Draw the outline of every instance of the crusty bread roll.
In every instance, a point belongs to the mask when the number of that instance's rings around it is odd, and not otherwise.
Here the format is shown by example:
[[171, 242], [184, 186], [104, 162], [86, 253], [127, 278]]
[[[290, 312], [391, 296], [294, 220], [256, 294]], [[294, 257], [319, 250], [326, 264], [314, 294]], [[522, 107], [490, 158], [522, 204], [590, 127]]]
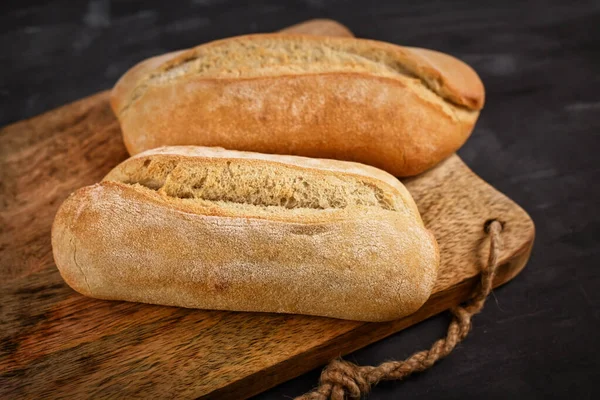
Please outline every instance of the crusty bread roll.
[[398, 176], [410, 176], [426, 170], [454, 152], [464, 143], [472, 130], [484, 102], [484, 90], [479, 77], [469, 66], [451, 56], [430, 50], [403, 47], [376, 41], [352, 38], [281, 34], [250, 35], [215, 41], [192, 49], [151, 59], [134, 67], [121, 78], [112, 91], [111, 104], [121, 124], [125, 144], [131, 155], [163, 145], [203, 145], [278, 154], [289, 154], [356, 161], [378, 167]]
[[416, 311], [429, 297], [435, 281], [439, 262], [439, 252], [433, 235], [424, 227], [414, 202], [402, 184], [386, 172], [356, 163], [229, 151], [223, 149], [181, 146], [150, 150], [127, 160], [111, 171], [101, 183], [83, 188], [68, 197], [57, 213], [52, 230], [52, 244], [55, 261], [64, 279], [72, 288], [87, 296], [194, 308], [307, 314], [355, 320], [380, 321], [395, 319]]

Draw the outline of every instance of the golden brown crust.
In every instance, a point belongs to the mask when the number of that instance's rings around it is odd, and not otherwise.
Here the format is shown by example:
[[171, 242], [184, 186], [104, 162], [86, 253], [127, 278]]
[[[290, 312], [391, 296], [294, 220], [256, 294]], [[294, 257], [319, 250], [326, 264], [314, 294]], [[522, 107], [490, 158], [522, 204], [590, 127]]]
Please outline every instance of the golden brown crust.
[[[224, 48], [231, 48], [226, 58], [238, 61], [242, 78], [245, 74], [256, 75], [259, 69], [272, 64], [273, 60], [265, 60], [249, 70], [243, 65], [251, 58], [277, 54], [271, 52], [265, 53], [265, 49], [281, 46], [285, 55], [279, 61], [282, 72], [271, 71], [272, 76], [287, 75], [285, 67], [293, 63], [293, 57], [307, 50], [313, 49], [317, 52], [326, 51], [325, 55], [319, 54], [317, 58], [330, 58], [332, 63], [328, 69], [325, 65], [323, 72], [332, 73], [343, 71], [352, 65], [356, 66], [371, 61], [370, 70], [363, 73], [379, 75], [385, 71], [392, 78], [399, 78], [406, 73], [419, 80], [432, 91], [442, 98], [457, 105], [476, 110], [482, 109], [484, 98], [483, 86], [478, 76], [468, 65], [457, 59], [446, 54], [431, 50], [398, 46], [393, 44], [371, 40], [343, 37], [323, 37], [308, 35], [274, 33], [247, 35], [213, 41], [179, 53], [174, 57], [169, 57], [148, 75], [139, 77], [135, 86], [143, 86], [158, 75], [196, 59], [206, 57]], [[338, 55], [354, 56], [353, 62], [348, 60], [341, 65], [334, 65]], [[228, 77], [231, 71], [217, 70], [213, 78]], [[170, 77], [170, 79], [186, 79], [197, 72]], [[254, 49], [244, 54], [238, 54], [234, 51], [243, 51], [249, 48]], [[310, 60], [316, 60], [307, 55]], [[303, 72], [296, 70], [298, 74]]]
[[431, 167], [457, 150], [470, 135], [483, 103], [483, 86], [471, 67], [449, 56], [428, 50], [404, 48], [384, 43], [348, 38], [331, 38], [285, 35], [253, 35], [227, 39], [251, 43], [256, 38], [280, 41], [298, 40], [304, 43], [319, 43], [325, 41], [330, 45], [356, 46], [364, 51], [373, 48], [375, 53], [393, 54], [410, 74], [420, 76], [421, 80], [386, 72], [381, 76], [363, 72], [319, 72], [234, 78], [204, 77], [200, 74], [187, 74], [162, 82], [156, 82], [156, 76], [193, 58], [196, 53], [224, 41], [213, 42], [171, 57], [157, 68], [144, 67], [124, 76], [112, 93], [112, 105], [120, 120], [125, 144], [132, 155], [151, 148], [167, 145], [221, 146], [226, 148], [277, 154], [290, 154], [356, 161], [383, 169], [397, 176], [415, 175]]
[[461, 146], [471, 132], [476, 115], [470, 121], [458, 120], [440, 105], [428, 102], [397, 83], [384, 78], [349, 74], [323, 74], [254, 79], [180, 81], [169, 86], [148, 89], [143, 100], [135, 102], [121, 119], [124, 141], [131, 155], [148, 149], [168, 145], [220, 146], [224, 148], [275, 154], [288, 154], [355, 161], [374, 166], [398, 176], [414, 175], [431, 167]]
[[432, 80], [442, 81], [442, 94], [447, 97], [456, 104], [461, 105], [474, 110], [482, 110], [485, 100], [485, 93], [483, 85], [476, 72], [467, 64], [447, 54], [432, 50], [419, 48], [413, 48], [409, 47], [408, 50], [418, 60], [416, 63], [420, 75], [428, 76]]
[[124, 106], [123, 102], [135, 88], [138, 81], [144, 77], [151, 71], [159, 67], [159, 66], [185, 52], [185, 50], [176, 51], [153, 57], [144, 60], [128, 70], [117, 82], [111, 92], [110, 103], [113, 110], [119, 110]]
[[[182, 201], [167, 201], [154, 191], [141, 187], [108, 180], [96, 185], [83, 188], [71, 195], [59, 209], [52, 229], [52, 242], [55, 261], [65, 281], [77, 291], [93, 297], [197, 308], [296, 313], [369, 321], [391, 320], [412, 313], [422, 305], [430, 295], [437, 273], [439, 257], [436, 241], [412, 212], [391, 211], [376, 207], [355, 207], [351, 209], [306, 211], [312, 216], [293, 219], [250, 217], [242, 212], [225, 216], [206, 215]], [[313, 160], [289, 157], [281, 160], [280, 164], [312, 169], [320, 173], [340, 176], [350, 171], [355, 175], [377, 180], [378, 173], [370, 168], [323, 160], [320, 166]], [[209, 152], [224, 150], [202, 149], [199, 156], [191, 150], [163, 149], [162, 153], [148, 154], [138, 158], [137, 162], [173, 155], [189, 161], [194, 158], [203, 164]], [[273, 166], [276, 161], [248, 155], [259, 169], [261, 164]], [[106, 179], [117, 178], [118, 170], [112, 172]], [[228, 159], [237, 159], [235, 154], [221, 154]], [[385, 182], [385, 190], [396, 191]]]

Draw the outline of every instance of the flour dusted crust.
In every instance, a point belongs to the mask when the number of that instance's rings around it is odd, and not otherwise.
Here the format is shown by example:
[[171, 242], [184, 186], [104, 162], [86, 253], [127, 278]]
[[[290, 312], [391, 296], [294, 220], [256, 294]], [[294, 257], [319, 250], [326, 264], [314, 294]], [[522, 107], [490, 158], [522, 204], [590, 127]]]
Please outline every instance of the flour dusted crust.
[[[300, 157], [248, 154], [217, 149], [188, 148], [160, 148], [134, 157], [117, 167], [101, 183], [83, 188], [71, 195], [59, 209], [53, 226], [52, 242], [55, 261], [65, 281], [77, 291], [92, 297], [196, 308], [309, 314], [354, 320], [379, 321], [395, 319], [416, 311], [429, 297], [437, 275], [439, 255], [435, 239], [423, 225], [412, 200], [401, 184], [383, 172], [357, 164], [326, 160], [312, 160]], [[225, 159], [233, 167], [238, 165], [261, 172], [279, 168], [279, 179], [286, 182], [301, 177], [316, 185], [310, 176], [322, 177], [318, 190], [334, 182], [329, 193], [341, 193], [345, 196], [358, 196], [343, 190], [356, 182], [367, 184], [390, 201], [387, 207], [374, 203], [336, 208], [302, 209], [246, 204], [238, 205], [226, 201], [199, 199], [191, 197], [174, 198], [160, 189], [154, 189], [126, 180], [136, 175], [131, 172], [153, 164], [170, 166], [172, 175], [178, 163], [184, 163], [188, 171], [196, 173], [210, 166], [220, 166]], [[175, 183], [185, 185], [192, 174]]]
[[183, 52], [144, 62], [123, 76], [112, 91], [111, 104], [121, 123], [125, 144], [131, 154], [166, 145], [198, 145], [277, 154], [290, 154], [355, 161], [381, 168], [397, 176], [410, 176], [430, 168], [459, 148], [470, 135], [484, 102], [484, 90], [478, 76], [469, 66], [450, 56], [430, 50], [403, 47], [364, 39], [269, 34], [243, 36], [209, 43]]

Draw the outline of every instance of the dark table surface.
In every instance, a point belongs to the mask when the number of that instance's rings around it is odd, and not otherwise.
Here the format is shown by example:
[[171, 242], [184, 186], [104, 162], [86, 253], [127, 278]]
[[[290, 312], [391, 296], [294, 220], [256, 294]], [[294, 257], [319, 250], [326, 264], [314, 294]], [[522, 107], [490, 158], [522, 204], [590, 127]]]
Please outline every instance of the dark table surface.
[[[536, 1], [468, 1], [376, 2], [307, 0], [282, 2], [264, 1], [251, 2], [207, 0], [180, 2], [155, 0], [114, 2], [104, 1], [2, 1], [0, 7], [0, 125], [11, 123], [108, 88], [134, 63], [150, 56], [223, 37], [252, 32], [269, 32], [310, 18], [325, 17], [339, 20], [361, 37], [441, 50], [465, 60], [479, 72], [487, 91], [487, 103], [472, 137], [458, 153], [477, 174], [524, 207], [536, 222], [537, 236], [532, 257], [526, 269], [511, 283], [495, 291], [484, 312], [475, 318], [472, 333], [456, 351], [429, 371], [399, 383], [382, 383], [374, 389], [369, 399], [432, 398], [600, 398], [600, 172], [600, 2]], [[423, 349], [444, 334], [449, 316], [440, 315], [345, 357], [362, 365], [407, 357], [412, 351]], [[320, 372], [319, 368], [260, 395], [259, 400], [296, 396], [314, 387]]]

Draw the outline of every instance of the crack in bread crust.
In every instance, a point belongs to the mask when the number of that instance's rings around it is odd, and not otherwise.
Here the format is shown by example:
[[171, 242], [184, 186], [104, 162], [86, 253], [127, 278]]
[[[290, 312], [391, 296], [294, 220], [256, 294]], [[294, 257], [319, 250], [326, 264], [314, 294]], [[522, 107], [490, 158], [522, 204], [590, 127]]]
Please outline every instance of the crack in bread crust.
[[266, 34], [244, 36], [215, 41], [189, 50], [180, 56], [165, 63], [139, 80], [119, 113], [125, 112], [133, 102], [142, 97], [149, 86], [167, 84], [176, 80], [194, 75], [207, 79], [247, 79], [265, 77], [275, 77], [302, 74], [347, 73], [356, 73], [382, 77], [402, 82], [406, 86], [418, 89], [422, 96], [433, 102], [443, 102], [456, 107], [472, 108], [461, 104], [448, 88], [442, 76], [429, 68], [424, 68], [408, 49], [386, 43], [361, 39], [315, 37], [298, 35], [279, 35]]
[[159, 157], [140, 159], [127, 163], [117, 171], [110, 174], [107, 180], [121, 183], [138, 188], [146, 188], [173, 199], [180, 199], [201, 204], [206, 203], [250, 205], [268, 209], [272, 207], [291, 209], [309, 209], [314, 210], [341, 209], [354, 206], [373, 207], [391, 211], [401, 211], [407, 209], [402, 196], [384, 182], [374, 182], [348, 174], [318, 172], [286, 166], [252, 162], [238, 159], [225, 159], [213, 160], [209, 163], [202, 159], [189, 159], [179, 160], [163, 156]]

